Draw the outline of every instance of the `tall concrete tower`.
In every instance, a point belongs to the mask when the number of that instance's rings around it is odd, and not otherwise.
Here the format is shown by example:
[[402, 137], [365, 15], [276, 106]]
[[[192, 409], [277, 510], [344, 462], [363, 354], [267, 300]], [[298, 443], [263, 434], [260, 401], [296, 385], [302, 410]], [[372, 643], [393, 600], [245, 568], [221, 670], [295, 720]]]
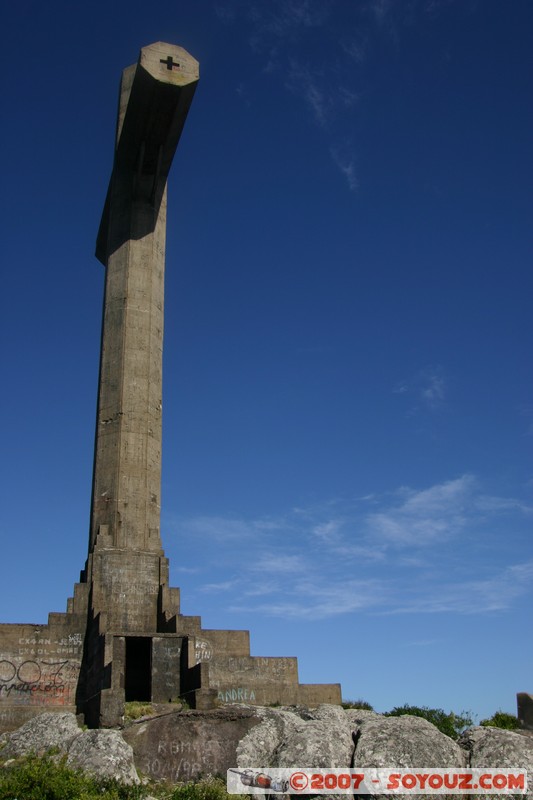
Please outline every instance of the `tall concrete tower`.
[[14, 727], [44, 708], [82, 712], [91, 727], [119, 725], [128, 700], [164, 702], [184, 696], [197, 709], [238, 701], [256, 704], [341, 702], [339, 684], [299, 684], [296, 657], [251, 657], [248, 631], [205, 630], [199, 617], [180, 614], [179, 589], [170, 587], [160, 534], [160, 508], [162, 417], [162, 359], [167, 178], [198, 80], [198, 62], [180, 47], [159, 42], [142, 49], [137, 63], [122, 72], [113, 169], [97, 240], [97, 255], [106, 271], [88, 559], [64, 613], [51, 613], [47, 625], [0, 625], [0, 731]]
[[181, 48], [158, 42], [142, 49], [138, 64], [126, 69], [122, 76], [113, 169], [97, 241], [97, 256], [106, 268], [106, 276], [96, 433], [88, 571], [87, 578], [93, 584], [92, 606], [95, 613], [105, 611], [109, 628], [135, 632], [158, 629], [158, 602], [168, 574], [160, 537], [160, 508], [162, 428], [162, 365], [167, 177], [199, 77], [198, 62]]

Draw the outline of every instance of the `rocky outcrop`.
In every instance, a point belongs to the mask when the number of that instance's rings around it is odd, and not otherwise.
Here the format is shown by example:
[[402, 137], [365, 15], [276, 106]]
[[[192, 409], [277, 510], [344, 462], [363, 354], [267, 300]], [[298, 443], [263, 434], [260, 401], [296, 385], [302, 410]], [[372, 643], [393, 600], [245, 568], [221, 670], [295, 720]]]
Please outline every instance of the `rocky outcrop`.
[[75, 715], [67, 712], [57, 713], [49, 712], [38, 715], [32, 718], [18, 729], [12, 732], [2, 734], [0, 741], [1, 748], [0, 753], [3, 760], [19, 757], [32, 753], [42, 755], [52, 749], [57, 749], [60, 753], [65, 753], [73, 739], [81, 734]]
[[353, 766], [357, 767], [374, 768], [395, 766], [399, 768], [420, 767], [465, 767], [465, 756], [459, 745], [426, 720], [419, 717], [407, 715], [396, 717], [386, 717], [375, 715], [371, 718], [367, 717], [355, 722], [354, 738], [355, 746]]
[[322, 705], [313, 710], [297, 708], [275, 709], [262, 709], [263, 721], [246, 735], [237, 748], [237, 766], [245, 767], [256, 766], [288, 767], [312, 765], [316, 767], [341, 767], [350, 765], [353, 751], [352, 726], [341, 706]]
[[125, 783], [139, 783], [135, 767], [150, 778], [171, 783], [194, 780], [209, 774], [224, 776], [229, 768], [309, 767], [366, 768], [395, 767], [518, 768], [533, 773], [533, 737], [526, 732], [515, 732], [477, 726], [465, 732], [458, 742], [453, 741], [424, 719], [412, 716], [385, 717], [373, 712], [326, 705], [311, 709], [300, 706], [277, 708], [237, 705], [229, 705], [212, 711], [171, 711], [133, 722], [123, 730], [79, 730], [74, 715], [66, 713], [46, 713], [32, 719], [19, 729], [0, 738], [0, 756], [3, 762], [33, 752], [42, 754], [51, 748], [67, 757], [67, 763], [101, 777], [113, 777]]
[[103, 730], [82, 731], [78, 726], [75, 715], [70, 713], [45, 713], [31, 719], [16, 731], [2, 735], [0, 742], [4, 745], [0, 750], [0, 755], [3, 761], [31, 754], [43, 755], [51, 750], [59, 756], [66, 755], [66, 764], [74, 768], [78, 768], [99, 778], [114, 778], [123, 783], [130, 784], [138, 784], [140, 780], [136, 772], [132, 748], [124, 740], [119, 731]]
[[141, 773], [155, 780], [162, 780], [172, 783], [193, 780], [207, 774], [216, 774], [225, 776], [227, 769], [236, 766], [236, 752], [239, 741], [244, 738], [250, 729], [261, 722], [261, 709], [250, 706], [230, 705], [211, 711], [179, 711], [148, 719], [143, 719], [130, 724], [122, 733], [125, 740], [133, 748], [135, 762]]
[[73, 740], [67, 751], [67, 765], [80, 769], [97, 777], [116, 778], [122, 783], [131, 784], [136, 784], [140, 782], [135, 766], [132, 748], [123, 738], [120, 732], [115, 730], [89, 730], [82, 733]]
[[477, 726], [466, 730], [458, 740], [466, 755], [468, 766], [472, 768], [483, 767], [488, 767], [508, 769], [518, 768], [526, 770], [533, 775], [533, 738], [523, 733], [495, 728]]

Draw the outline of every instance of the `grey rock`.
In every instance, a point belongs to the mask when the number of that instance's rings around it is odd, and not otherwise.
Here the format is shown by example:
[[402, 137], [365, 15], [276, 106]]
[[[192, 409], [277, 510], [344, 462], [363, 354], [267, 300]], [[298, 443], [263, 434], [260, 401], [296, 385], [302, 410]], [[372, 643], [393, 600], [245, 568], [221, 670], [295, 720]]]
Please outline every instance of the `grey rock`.
[[[460, 747], [451, 739], [442, 733], [428, 721], [418, 717], [407, 715], [396, 717], [386, 717], [367, 712], [358, 711], [359, 718], [350, 715], [355, 724], [354, 737], [355, 750], [353, 764], [354, 768], [388, 768], [393, 767], [402, 768], [419, 767], [465, 767], [465, 756]], [[378, 794], [373, 796], [373, 800], [388, 800], [390, 795]]]
[[132, 746], [136, 764], [143, 774], [155, 780], [171, 783], [184, 782], [212, 774], [225, 775], [228, 768], [237, 767], [237, 746], [251, 728], [260, 724], [263, 709], [247, 706], [230, 705], [208, 711], [194, 710], [171, 713], [157, 718], [138, 720], [127, 727], [123, 732], [124, 739]]
[[62, 713], [48, 712], [32, 718], [18, 729], [2, 736], [2, 740], [6, 744], [1, 750], [2, 759], [25, 756], [30, 754], [43, 755], [52, 748], [56, 748], [61, 752], [65, 752], [73, 739], [81, 735], [82, 731], [78, 726], [75, 714], [67, 712]]
[[238, 767], [269, 767], [338, 767], [349, 766], [353, 750], [352, 735], [352, 725], [341, 707], [330, 705], [320, 705], [317, 709], [309, 710], [285, 708], [281, 709], [261, 709], [262, 722], [250, 731], [240, 742], [237, 748]]
[[97, 777], [110, 777], [129, 784], [140, 782], [135, 769], [132, 749], [123, 739], [119, 731], [99, 730], [83, 731], [79, 728], [74, 714], [47, 712], [32, 718], [19, 729], [4, 735], [5, 746], [1, 750], [2, 760], [24, 756], [33, 753], [43, 755], [52, 749], [60, 755], [67, 755], [67, 765], [81, 769]]
[[[533, 738], [520, 732], [510, 731], [496, 728], [476, 726], [464, 732], [459, 739], [459, 743], [465, 752], [468, 765], [472, 768], [486, 767], [491, 768], [515, 769], [527, 771], [529, 775], [533, 774]], [[508, 799], [509, 795], [491, 795], [491, 800]], [[530, 789], [524, 798], [533, 798], [533, 793]]]
[[517, 767], [533, 772], [533, 739], [520, 733], [496, 728], [476, 726], [464, 732], [458, 742], [467, 754], [467, 762], [471, 768], [484, 767], [503, 768], [507, 769]]
[[406, 715], [398, 717], [368, 717], [359, 721], [355, 734], [356, 743], [353, 766], [371, 768], [388, 767], [392, 766], [400, 768], [417, 767], [463, 767], [465, 763], [465, 756], [458, 744], [442, 733], [431, 723], [419, 717]]
[[353, 750], [352, 732], [353, 728], [341, 707], [330, 705], [322, 705], [312, 711], [312, 718], [291, 733], [287, 732], [278, 749], [277, 766], [282, 767], [300, 766], [305, 767], [350, 767]]
[[135, 767], [132, 747], [124, 741], [119, 731], [111, 730], [89, 730], [82, 733], [73, 740], [68, 750], [66, 765], [80, 769], [99, 778], [114, 778], [122, 783], [129, 784], [136, 784], [140, 783]]
[[381, 715], [376, 712], [364, 709], [345, 709], [344, 713], [346, 717], [355, 728], [357, 730], [363, 722], [370, 720], [376, 720], [383, 719], [383, 715]]
[[292, 709], [286, 708], [275, 709], [269, 708], [257, 708], [260, 723], [250, 730], [239, 742], [236, 749], [237, 761], [237, 767], [254, 767], [277, 766], [279, 752], [282, 742], [302, 729], [305, 724], [299, 712], [295, 713]]

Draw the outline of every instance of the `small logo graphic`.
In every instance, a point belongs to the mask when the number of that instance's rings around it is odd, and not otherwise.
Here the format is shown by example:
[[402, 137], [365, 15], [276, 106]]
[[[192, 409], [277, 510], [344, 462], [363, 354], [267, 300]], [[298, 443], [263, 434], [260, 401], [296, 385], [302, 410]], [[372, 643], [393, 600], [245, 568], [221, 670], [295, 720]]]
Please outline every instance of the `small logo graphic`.
[[289, 780], [284, 778], [276, 780], [263, 772], [247, 769], [243, 770], [231, 769], [227, 771], [238, 775], [243, 786], [265, 790], [269, 790], [275, 793], [285, 794], [288, 790], [289, 786]]
[[294, 772], [290, 777], [289, 782], [292, 789], [296, 792], [300, 792], [305, 791], [309, 783], [309, 780], [305, 772]]

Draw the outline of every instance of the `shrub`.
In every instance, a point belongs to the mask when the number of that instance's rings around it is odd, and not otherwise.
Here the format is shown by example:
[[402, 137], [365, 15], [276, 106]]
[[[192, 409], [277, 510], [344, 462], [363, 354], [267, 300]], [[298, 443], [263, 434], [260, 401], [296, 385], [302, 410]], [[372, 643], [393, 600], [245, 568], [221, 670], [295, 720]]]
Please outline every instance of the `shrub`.
[[521, 727], [520, 723], [517, 717], [511, 714], [498, 710], [491, 718], [479, 721], [481, 726], [490, 727], [494, 727], [509, 730], [515, 730]]
[[343, 709], [360, 709], [372, 711], [374, 710], [372, 705], [366, 701], [360, 699], [355, 700], [344, 700], [341, 704]]
[[104, 797], [108, 800], [140, 800], [147, 795], [145, 788], [140, 786], [125, 786], [114, 780], [100, 780], [66, 767], [63, 759], [58, 761], [49, 756], [41, 758], [30, 756], [0, 768], [0, 800], [60, 800], [94, 800]]
[[130, 701], [124, 704], [124, 717], [126, 721], [132, 721], [140, 718], [143, 716], [148, 716], [154, 713], [153, 707], [151, 703], [136, 701]]
[[435, 725], [441, 732], [453, 739], [457, 739], [460, 733], [466, 728], [472, 725], [473, 721], [468, 712], [461, 712], [460, 716], [452, 712], [447, 713], [440, 709], [431, 709], [427, 707], [418, 707], [405, 704], [404, 706], [394, 708], [390, 711], [385, 713], [385, 716], [394, 716], [411, 715], [423, 718]]

